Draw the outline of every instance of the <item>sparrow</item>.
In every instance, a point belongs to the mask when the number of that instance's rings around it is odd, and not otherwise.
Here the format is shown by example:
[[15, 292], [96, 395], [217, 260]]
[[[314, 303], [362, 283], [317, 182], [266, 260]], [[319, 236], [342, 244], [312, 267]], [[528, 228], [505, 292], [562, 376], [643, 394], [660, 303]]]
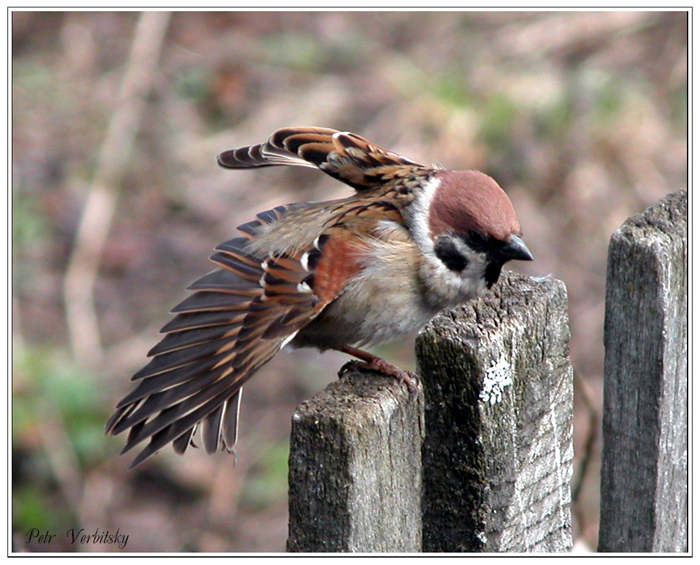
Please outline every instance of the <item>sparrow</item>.
[[216, 247], [211, 259], [217, 267], [188, 287], [192, 294], [172, 310], [174, 318], [162, 328], [163, 339], [149, 351], [150, 362], [131, 378], [139, 384], [116, 406], [116, 411], [106, 425], [106, 433], [114, 435], [130, 430], [123, 453], [147, 441], [131, 467], [136, 466], [171, 442], [180, 455], [192, 444], [196, 429], [201, 427], [201, 444], [207, 454], [235, 448], [242, 386], [285, 345], [342, 351], [360, 360], [358, 366], [393, 375], [411, 385], [411, 376], [361, 348], [392, 340], [420, 328], [440, 311], [483, 295], [497, 282], [503, 265], [510, 260], [532, 260], [510, 199], [494, 179], [476, 170], [452, 171], [419, 163], [382, 148], [356, 134], [317, 127], [292, 127], [276, 130], [266, 142], [222, 152], [217, 163], [226, 169], [249, 169], [284, 165], [316, 168], [355, 189], [355, 194], [338, 200], [290, 204], [259, 213], [254, 220], [237, 227], [240, 235]]

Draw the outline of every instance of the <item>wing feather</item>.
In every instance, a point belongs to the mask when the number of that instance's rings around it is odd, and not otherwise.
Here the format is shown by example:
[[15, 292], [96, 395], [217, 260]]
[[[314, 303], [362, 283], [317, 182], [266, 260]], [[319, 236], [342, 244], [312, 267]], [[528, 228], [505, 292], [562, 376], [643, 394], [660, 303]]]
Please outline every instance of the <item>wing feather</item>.
[[179, 455], [183, 454], [190, 445], [193, 445], [192, 438], [196, 430], [196, 426], [194, 426], [176, 439], [172, 441], [174, 450]]
[[308, 127], [293, 127], [276, 130], [268, 140], [260, 144], [238, 148], [221, 153], [218, 158], [219, 165], [225, 168], [236, 169], [243, 169], [285, 165], [311, 167], [317, 167], [326, 173], [360, 191], [372, 189], [379, 187], [383, 178], [394, 174], [397, 169], [408, 171], [412, 169], [424, 167], [418, 163], [376, 145], [356, 134], [326, 128]]
[[229, 311], [211, 311], [208, 312], [180, 313], [161, 329], [161, 333], [174, 332], [219, 325], [226, 325], [237, 322], [241, 318], [245, 316], [245, 312], [234, 314]]
[[[304, 326], [314, 319], [342, 288], [344, 280], [336, 276], [334, 292], [326, 282], [321, 299], [314, 291], [316, 270], [324, 268], [323, 250], [328, 238], [320, 238], [305, 248], [264, 257], [253, 254], [248, 247], [249, 237], [237, 237], [218, 246], [212, 259], [219, 267], [191, 285], [192, 294], [172, 310], [176, 316], [162, 329], [166, 336], [148, 352], [152, 360], [132, 377], [138, 384], [118, 405], [106, 428], [108, 433], [117, 434], [130, 430], [124, 452], [143, 442], [148, 442], [131, 465], [136, 466], [172, 441], [176, 453], [182, 453], [192, 444], [196, 427], [202, 430], [202, 444], [206, 452], [233, 448], [236, 440], [241, 386]], [[264, 225], [277, 221], [285, 215], [285, 208], [279, 207], [258, 215], [257, 224]], [[252, 232], [260, 227], [249, 224]]]

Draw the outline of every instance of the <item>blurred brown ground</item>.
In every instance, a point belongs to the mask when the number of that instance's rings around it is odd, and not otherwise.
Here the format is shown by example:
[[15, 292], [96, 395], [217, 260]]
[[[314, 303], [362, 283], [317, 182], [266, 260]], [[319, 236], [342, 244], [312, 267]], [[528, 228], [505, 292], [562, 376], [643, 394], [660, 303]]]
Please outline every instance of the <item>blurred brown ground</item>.
[[[129, 60], [139, 12], [12, 13], [13, 177], [13, 551], [113, 551], [108, 544], [73, 545], [61, 536], [49, 546], [25, 541], [31, 527], [63, 533], [70, 528], [128, 533], [127, 551], [284, 551], [286, 536], [286, 465], [288, 432], [294, 407], [330, 382], [345, 359], [342, 355], [298, 351], [279, 355], [245, 388], [237, 466], [230, 456], [206, 457], [196, 449], [179, 458], [168, 448], [135, 471], [126, 472], [132, 456], [118, 457], [124, 438], [106, 439], [101, 430], [116, 401], [129, 389], [128, 377], [143, 364], [169, 309], [185, 296], [184, 286], [210, 269], [207, 258], [213, 246], [234, 236], [236, 225], [279, 203], [336, 198], [350, 191], [316, 171], [270, 169], [238, 173], [217, 168], [214, 157], [226, 148], [263, 141], [276, 128], [291, 125], [318, 125], [353, 131], [410, 158], [451, 168], [476, 168], [493, 175], [511, 196], [536, 262], [512, 267], [532, 275], [552, 275], [566, 282], [570, 299], [572, 360], [577, 374], [575, 432], [577, 466], [593, 436], [591, 457], [574, 510], [577, 547], [594, 549], [597, 544], [599, 440], [589, 432], [599, 427], [603, 358], [602, 340], [606, 254], [610, 234], [625, 220], [668, 193], [687, 186], [687, 16], [686, 12], [355, 12], [191, 12], [170, 14], [163, 42], [145, 20], [144, 40]], [[118, 100], [122, 81], [129, 72], [150, 89], [139, 117], [137, 99]], [[411, 340], [382, 348], [380, 353], [409, 368], [413, 362]], [[88, 195], [106, 195], [108, 205], [84, 211]], [[149, 71], [145, 53], [157, 53], [159, 63]], [[89, 227], [81, 240], [75, 239], [81, 222]], [[121, 107], [126, 118], [112, 119]]]

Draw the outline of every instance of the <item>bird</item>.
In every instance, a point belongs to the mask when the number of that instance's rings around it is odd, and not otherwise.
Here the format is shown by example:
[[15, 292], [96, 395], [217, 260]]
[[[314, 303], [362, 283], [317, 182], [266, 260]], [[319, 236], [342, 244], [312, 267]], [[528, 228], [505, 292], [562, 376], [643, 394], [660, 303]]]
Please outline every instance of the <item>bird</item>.
[[242, 385], [285, 346], [342, 351], [357, 359], [355, 366], [392, 375], [410, 386], [416, 383], [412, 374], [401, 370], [362, 348], [394, 340], [419, 329], [442, 310], [482, 296], [497, 282], [504, 264], [511, 260], [534, 260], [522, 237], [520, 225], [509, 197], [493, 178], [476, 170], [451, 171], [437, 166], [426, 166], [380, 147], [357, 134], [318, 127], [288, 127], [276, 130], [265, 142], [222, 152], [218, 157], [220, 167], [237, 170], [281, 166], [313, 167], [354, 188], [354, 194], [337, 200], [288, 204], [259, 213], [253, 220], [238, 226], [238, 235], [216, 247], [210, 259], [217, 267], [187, 287], [191, 294], [171, 311], [175, 316], [160, 330], [166, 335], [147, 353], [151, 360], [131, 378], [138, 384], [118, 404], [105, 429], [111, 436], [130, 430], [122, 454], [146, 442], [131, 466], [135, 467], [171, 442], [178, 455], [196, 443], [195, 432], [201, 427], [201, 445], [206, 453], [233, 451], [237, 438]]

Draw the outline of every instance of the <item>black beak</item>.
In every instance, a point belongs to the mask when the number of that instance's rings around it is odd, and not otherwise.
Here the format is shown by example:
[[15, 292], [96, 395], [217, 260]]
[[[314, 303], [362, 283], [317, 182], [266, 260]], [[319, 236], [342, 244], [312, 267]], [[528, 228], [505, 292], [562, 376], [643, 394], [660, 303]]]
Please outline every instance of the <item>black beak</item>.
[[533, 257], [530, 251], [521, 238], [516, 235], [512, 235], [510, 240], [499, 252], [508, 260], [517, 260], [532, 261]]

